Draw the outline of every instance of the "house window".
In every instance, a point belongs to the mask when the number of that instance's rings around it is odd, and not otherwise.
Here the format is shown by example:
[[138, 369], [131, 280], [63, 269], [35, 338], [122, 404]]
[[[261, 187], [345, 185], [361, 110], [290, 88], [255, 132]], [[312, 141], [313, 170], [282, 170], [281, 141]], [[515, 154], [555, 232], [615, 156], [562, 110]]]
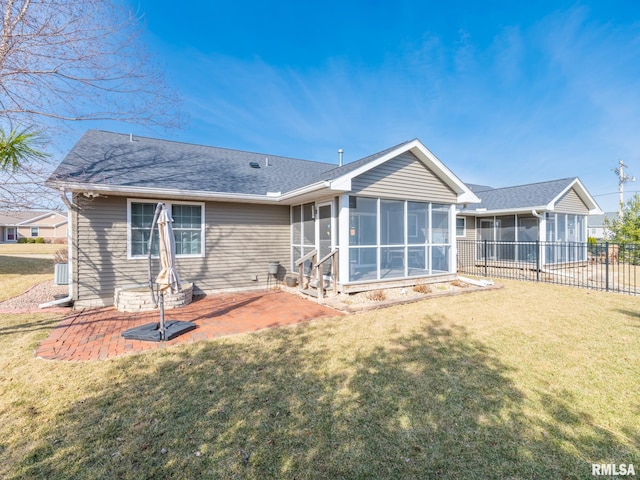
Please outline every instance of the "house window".
[[459, 237], [465, 237], [466, 235], [466, 218], [464, 217], [457, 217], [456, 220], [456, 236]]
[[39, 235], [39, 227], [31, 227], [30, 232], [30, 236], [33, 237], [38, 237]]
[[351, 196], [349, 202], [349, 281], [365, 281], [429, 275], [448, 272], [451, 266], [450, 221], [451, 207], [447, 205]]
[[[204, 203], [171, 203], [165, 202], [173, 219], [172, 227], [176, 246], [176, 256], [204, 256]], [[148, 245], [151, 228], [156, 208], [158, 202], [129, 200], [129, 251], [130, 257], [146, 257], [148, 253]], [[158, 255], [158, 232], [157, 228], [153, 231], [154, 237], [152, 255]]]
[[176, 242], [176, 255], [202, 255], [203, 224], [202, 213], [202, 206], [198, 205], [172, 204], [173, 231]]

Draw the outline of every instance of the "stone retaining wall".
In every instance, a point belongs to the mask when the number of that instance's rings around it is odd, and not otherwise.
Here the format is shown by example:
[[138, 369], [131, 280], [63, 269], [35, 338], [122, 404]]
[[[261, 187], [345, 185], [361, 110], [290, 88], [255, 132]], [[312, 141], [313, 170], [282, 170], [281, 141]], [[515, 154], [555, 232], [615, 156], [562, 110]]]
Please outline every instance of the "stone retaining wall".
[[[153, 310], [156, 308], [153, 303], [150, 291], [148, 287], [134, 286], [136, 287], [117, 287], [114, 296], [114, 306], [118, 311], [127, 312], [136, 312]], [[182, 291], [176, 294], [169, 293], [165, 294], [165, 310], [180, 307], [191, 303], [193, 292], [193, 283], [186, 283], [182, 285]]]

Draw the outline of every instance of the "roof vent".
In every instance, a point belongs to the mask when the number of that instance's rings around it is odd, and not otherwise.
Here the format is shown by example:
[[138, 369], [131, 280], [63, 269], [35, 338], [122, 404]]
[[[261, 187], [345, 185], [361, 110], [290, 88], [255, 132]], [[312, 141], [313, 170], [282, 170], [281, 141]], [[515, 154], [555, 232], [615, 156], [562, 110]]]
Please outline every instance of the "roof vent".
[[249, 164], [251, 168], [260, 168], [260, 164], [257, 162], [250, 162]]

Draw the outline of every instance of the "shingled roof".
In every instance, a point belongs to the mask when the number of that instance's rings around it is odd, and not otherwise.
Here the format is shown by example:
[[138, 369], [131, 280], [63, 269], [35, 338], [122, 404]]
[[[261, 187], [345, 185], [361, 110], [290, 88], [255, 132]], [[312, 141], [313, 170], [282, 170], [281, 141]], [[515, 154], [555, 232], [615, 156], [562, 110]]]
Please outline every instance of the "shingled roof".
[[89, 191], [131, 194], [167, 195], [254, 202], [311, 199], [315, 192], [350, 191], [350, 179], [409, 150], [456, 193], [459, 202], [479, 200], [441, 161], [416, 139], [395, 146], [342, 166], [331, 163], [319, 162], [272, 155], [170, 141], [95, 130], [88, 130], [76, 144], [47, 181], [47, 185], [66, 191]]
[[597, 204], [580, 182], [578, 178], [575, 177], [508, 187], [498, 188], [476, 185], [467, 185], [481, 200], [480, 204], [469, 204], [461, 213], [472, 213], [478, 211], [495, 211], [537, 209], [546, 209], [562, 195], [574, 186], [578, 189], [578, 193], [582, 196], [590, 210], [600, 211]]
[[277, 156], [135, 136], [95, 130], [89, 130], [82, 137], [47, 181], [54, 187], [57, 183], [78, 184], [98, 184], [108, 187], [135, 187], [264, 195], [268, 192], [286, 192], [320, 181], [324, 172], [335, 169], [336, 165]]

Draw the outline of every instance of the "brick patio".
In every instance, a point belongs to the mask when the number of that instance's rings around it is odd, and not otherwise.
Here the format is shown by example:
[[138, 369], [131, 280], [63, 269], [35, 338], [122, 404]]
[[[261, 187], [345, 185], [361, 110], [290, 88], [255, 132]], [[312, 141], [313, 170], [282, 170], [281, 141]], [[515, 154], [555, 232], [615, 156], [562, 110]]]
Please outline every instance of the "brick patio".
[[250, 332], [308, 321], [316, 318], [336, 316], [343, 314], [333, 309], [294, 295], [278, 291], [261, 291], [257, 292], [232, 293], [195, 297], [192, 303], [182, 308], [166, 310], [165, 320], [182, 320], [194, 322], [197, 328], [167, 342], [147, 342], [126, 339], [120, 335], [125, 330], [147, 323], [159, 321], [159, 311], [140, 313], [120, 313], [112, 307], [74, 311], [58, 324], [36, 350], [36, 356], [43, 359], [76, 361], [103, 360], [122, 355], [152, 350], [240, 333]]

